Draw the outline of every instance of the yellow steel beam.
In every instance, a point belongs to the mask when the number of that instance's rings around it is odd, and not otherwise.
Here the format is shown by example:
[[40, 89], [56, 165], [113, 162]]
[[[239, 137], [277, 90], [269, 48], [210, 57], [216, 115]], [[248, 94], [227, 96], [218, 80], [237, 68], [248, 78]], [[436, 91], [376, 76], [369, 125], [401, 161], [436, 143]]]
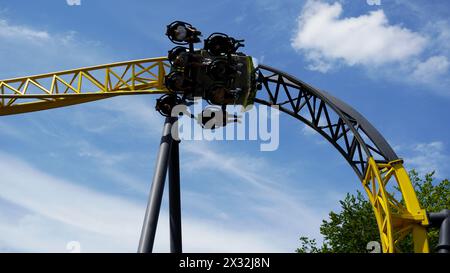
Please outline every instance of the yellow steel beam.
[[159, 94], [168, 92], [164, 85], [164, 77], [170, 66], [166, 61], [165, 57], [114, 63], [38, 75], [9, 79], [0, 81], [0, 115], [9, 115], [56, 108], [98, 100], [121, 95], [152, 94]]
[[[362, 182], [373, 208], [379, 229], [382, 248], [383, 252], [388, 253], [398, 252], [398, 243], [409, 234], [412, 234], [414, 245], [414, 252], [423, 253], [429, 252], [429, 248], [426, 227], [429, 223], [425, 211], [421, 208], [412, 184], [401, 160], [397, 160], [389, 163], [378, 163], [372, 158], [368, 158], [368, 165], [365, 176]], [[387, 191], [388, 183], [393, 180], [397, 181], [395, 185], [400, 190], [402, 197], [400, 202]]]

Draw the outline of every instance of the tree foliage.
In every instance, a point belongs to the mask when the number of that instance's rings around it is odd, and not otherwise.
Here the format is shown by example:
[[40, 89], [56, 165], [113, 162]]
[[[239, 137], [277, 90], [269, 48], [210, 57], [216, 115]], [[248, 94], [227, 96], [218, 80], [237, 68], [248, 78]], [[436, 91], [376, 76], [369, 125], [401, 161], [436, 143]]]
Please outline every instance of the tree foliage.
[[[362, 193], [357, 191], [356, 195], [351, 194], [347, 194], [344, 200], [340, 201], [341, 212], [330, 211], [328, 220], [323, 220], [320, 231], [324, 239], [322, 244], [318, 245], [317, 241], [304, 236], [300, 237], [300, 247], [295, 250], [299, 253], [367, 253], [366, 247], [369, 241], [379, 241], [379, 233], [375, 217], [370, 202], [366, 200]], [[422, 179], [414, 169], [409, 174], [421, 206], [428, 212], [438, 212], [446, 208], [450, 208], [450, 181], [447, 179], [443, 180], [438, 183], [434, 180], [434, 172], [428, 173]], [[413, 245], [410, 235], [400, 243], [399, 248], [404, 252], [413, 252]], [[438, 230], [434, 229], [430, 229], [428, 233], [430, 245], [432, 249], [438, 243]], [[398, 194], [399, 189], [394, 189]]]

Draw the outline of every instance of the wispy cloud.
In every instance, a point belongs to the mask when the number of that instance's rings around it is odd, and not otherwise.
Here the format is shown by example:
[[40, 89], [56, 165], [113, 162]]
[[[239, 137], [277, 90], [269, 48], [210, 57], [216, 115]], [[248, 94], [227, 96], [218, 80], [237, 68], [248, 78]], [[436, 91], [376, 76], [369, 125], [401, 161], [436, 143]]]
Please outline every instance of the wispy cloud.
[[306, 201], [315, 193], [317, 198], [328, 192], [316, 192], [311, 189], [307, 190], [302, 185], [306, 186], [309, 181], [293, 181], [292, 176], [293, 169], [288, 166], [283, 167], [279, 164], [275, 164], [260, 157], [254, 157], [244, 153], [234, 153], [215, 148], [210, 145], [196, 142], [196, 143], [183, 143], [183, 151], [188, 154], [186, 169], [194, 173], [216, 172], [221, 175], [215, 175], [214, 188], [218, 187], [223, 194], [228, 194], [230, 199], [237, 198], [241, 204], [241, 211], [247, 213], [256, 213], [263, 223], [272, 226], [273, 233], [278, 233], [282, 241], [289, 245], [296, 240], [298, 234], [307, 234], [314, 237], [320, 237], [318, 230], [321, 220], [326, 214], [323, 208], [316, 207]]
[[23, 40], [27, 42], [34, 42], [38, 43], [47, 41], [50, 39], [50, 35], [47, 31], [37, 30], [33, 29], [26, 26], [13, 25], [9, 24], [6, 20], [0, 19], [0, 37], [3, 39], [19, 40]]
[[25, 135], [18, 129], [7, 122], [1, 121], [0, 119], [0, 134], [4, 136], [8, 136], [12, 137], [16, 139], [22, 140], [26, 140], [29, 138]]
[[415, 169], [423, 175], [430, 172], [435, 171], [436, 176], [440, 178], [447, 174], [449, 165], [448, 162], [450, 160], [450, 156], [446, 154], [444, 142], [440, 141], [434, 141], [427, 143], [418, 143], [412, 146], [409, 152], [407, 153], [411, 155], [406, 158], [405, 163]]
[[[259, 157], [250, 156], [244, 150], [238, 154], [220, 149], [220, 143], [195, 141], [184, 141], [181, 146], [183, 159], [182, 164], [183, 173], [188, 172], [191, 176], [184, 181], [189, 185], [187, 194], [183, 196], [183, 204], [188, 208], [187, 213], [193, 217], [205, 217], [220, 221], [226, 221], [228, 228], [238, 228], [244, 225], [248, 227], [253, 226], [259, 231], [259, 226], [268, 225], [272, 226], [271, 235], [279, 237], [279, 249], [294, 249], [299, 234], [305, 234], [315, 237], [320, 237], [318, 228], [323, 217], [326, 213], [323, 208], [317, 208], [310, 204], [306, 200], [314, 199], [311, 195], [315, 190], [298, 190], [301, 186], [302, 181], [291, 181], [292, 168], [284, 167]], [[101, 125], [102, 118], [94, 119], [104, 114], [84, 112], [85, 117], [82, 122], [75, 122], [78, 126], [94, 135], [107, 133], [111, 131], [122, 130], [132, 124], [137, 128], [146, 128], [144, 132], [147, 139], [154, 143], [159, 139], [163, 119], [155, 114], [148, 100], [142, 100], [135, 98], [106, 102], [96, 106], [103, 113], [115, 119], [110, 128], [94, 133], [91, 129]], [[148, 191], [146, 183], [132, 178], [120, 169], [130, 163], [126, 160], [120, 164], [112, 166], [103, 166], [98, 169], [112, 179], [116, 179], [126, 184], [142, 194]], [[207, 183], [200, 189], [192, 185], [192, 181], [199, 180], [206, 182], [210, 174], [215, 180]], [[221, 191], [220, 195], [225, 204], [215, 199], [218, 189]], [[238, 213], [235, 204], [230, 206], [228, 203], [240, 202]], [[321, 191], [315, 193], [318, 197], [328, 193]], [[109, 156], [103, 152], [93, 154]], [[85, 127], [85, 121], [89, 121], [89, 125]], [[97, 163], [101, 163], [103, 159], [99, 158]], [[95, 151], [99, 148], [87, 149]], [[130, 139], [136, 139], [134, 134]], [[245, 215], [254, 215], [251, 217], [245, 217]], [[309, 225], [304, 225], [305, 220]], [[241, 220], [246, 218], [250, 220]]]
[[90, 133], [101, 134], [114, 131], [120, 127], [129, 129], [129, 133], [133, 133], [134, 135], [141, 134], [142, 137], [157, 136], [161, 134], [164, 118], [154, 110], [156, 102], [152, 96], [144, 95], [128, 96], [109, 99], [106, 101], [100, 101], [93, 105], [88, 105], [84, 111], [76, 111], [73, 116], [71, 123]]
[[426, 60], [418, 63], [416, 67], [412, 73], [413, 78], [419, 82], [428, 83], [432, 84], [438, 81], [439, 77], [444, 76], [448, 72], [450, 64], [449, 60], [444, 56], [432, 56]]
[[[309, 187], [301, 187], [303, 181], [293, 181], [291, 175], [294, 169], [282, 166], [259, 157], [251, 156], [244, 151], [237, 153], [222, 150], [219, 143], [194, 141], [184, 141], [182, 145], [182, 169], [193, 175], [185, 182], [190, 185], [188, 193], [183, 199], [183, 204], [196, 211], [192, 215], [197, 216], [202, 215], [219, 220], [236, 221], [236, 227], [246, 214], [254, 216], [249, 217], [255, 226], [268, 225], [273, 227], [273, 232], [279, 236], [281, 242], [293, 249], [296, 243], [298, 234], [305, 234], [315, 237], [320, 237], [318, 228], [323, 217], [326, 213], [323, 208], [317, 208], [305, 200], [315, 199], [312, 195], [316, 193], [317, 197], [332, 193], [315, 191]], [[83, 112], [91, 124], [85, 128], [85, 122], [75, 124], [93, 134], [103, 134], [113, 130], [122, 130], [132, 123], [136, 123], [135, 127], [146, 127], [145, 132], [155, 131], [146, 136], [154, 142], [159, 138], [162, 123], [162, 119], [158, 116], [153, 118], [154, 112], [148, 105], [148, 101], [134, 98], [124, 102], [117, 100], [96, 107], [115, 118], [111, 128], [100, 132], [93, 132], [90, 128], [98, 126], [102, 118], [95, 120], [96, 113]], [[107, 176], [122, 181], [142, 194], [147, 192], [146, 184], [131, 177], [120, 169], [130, 163], [124, 162], [118, 166], [105, 166], [98, 168], [102, 173], [112, 174]], [[235, 206], [230, 206], [212, 199], [219, 187], [222, 199], [232, 203], [241, 202], [239, 214], [235, 213]], [[208, 174], [215, 178], [199, 190], [190, 182], [196, 180], [209, 181]], [[302, 225], [306, 220], [309, 225]], [[284, 211], [289, 211], [289, 213], [279, 213]], [[103, 161], [100, 157], [98, 163]]]
[[[132, 252], [136, 250], [145, 207], [145, 203], [98, 192], [63, 179], [46, 174], [23, 161], [6, 154], [0, 154], [0, 172], [2, 173], [0, 199], [3, 200], [0, 212], [9, 216], [0, 224], [2, 235], [0, 242], [0, 249], [12, 251], [42, 251], [63, 252], [67, 251], [66, 244], [71, 241], [79, 241], [84, 252], [104, 251], [109, 252]], [[185, 217], [183, 222], [184, 236], [184, 248], [188, 252], [216, 251], [220, 252], [243, 251], [284, 251], [270, 241], [264, 231], [258, 232], [242, 227], [238, 229], [230, 229], [218, 222], [206, 221], [190, 217]], [[168, 231], [167, 212], [163, 210], [156, 245], [156, 251], [168, 251]]]
[[123, 162], [128, 159], [129, 159], [129, 155], [125, 154], [115, 154], [107, 153], [104, 151], [85, 141], [79, 141], [75, 144], [77, 145], [79, 149], [78, 155], [83, 158], [90, 158], [102, 163], [103, 164], [107, 166], [111, 166], [119, 164]]
[[11, 23], [6, 19], [0, 17], [0, 39], [3, 41], [0, 45], [0, 57], [3, 63], [8, 63], [8, 66], [0, 66], [0, 78], [5, 78], [23, 76], [30, 74], [49, 72], [48, 70], [59, 70], [101, 63], [111, 60], [108, 52], [108, 47], [97, 41], [87, 39], [80, 36], [74, 31], [70, 30], [60, 33], [53, 33], [44, 29], [39, 29], [26, 25], [16, 25]]
[[[90, 166], [120, 187], [138, 193], [139, 199], [129, 199], [104, 193], [105, 198], [97, 197], [99, 187], [95, 190], [64, 179], [46, 174], [20, 159], [3, 153], [0, 157], [0, 172], [5, 174], [0, 183], [0, 188], [9, 188], [0, 197], [13, 205], [13, 209], [24, 208], [22, 213], [8, 219], [1, 228], [12, 240], [4, 240], [3, 249], [22, 251], [65, 251], [67, 241], [77, 240], [82, 243], [82, 251], [135, 251], [136, 244], [145, 205], [142, 201], [148, 194], [150, 178], [143, 182], [126, 170], [141, 155], [107, 151], [82, 138], [76, 138], [60, 129], [58, 134], [51, 133], [45, 124], [38, 123], [40, 132], [62, 146], [53, 150], [57, 153], [61, 147], [67, 153], [78, 155], [83, 163]], [[183, 170], [193, 174], [212, 171], [225, 179], [215, 179], [216, 184], [227, 180], [220, 195], [224, 202], [239, 202], [239, 210], [234, 206], [219, 202], [214, 197], [215, 185], [209, 184], [202, 191], [191, 187], [182, 195], [185, 214], [183, 219], [184, 237], [187, 251], [250, 251], [289, 252], [295, 248], [299, 234], [319, 237], [318, 228], [325, 213], [321, 208], [316, 208], [303, 200], [312, 198], [309, 191], [295, 189], [301, 185], [292, 185], [289, 176], [293, 169], [280, 167], [261, 158], [251, 156], [243, 151], [239, 154], [221, 151], [216, 143], [194, 142], [184, 142], [182, 146], [183, 160]], [[153, 142], [159, 138], [161, 123], [157, 120], [151, 122], [142, 114], [148, 112], [146, 104], [138, 100], [135, 108], [130, 100], [123, 109], [120, 103], [100, 106], [112, 116], [129, 115], [136, 127], [146, 125], [147, 139]], [[103, 230], [106, 225], [121, 225], [112, 221], [122, 221], [121, 213], [132, 209], [140, 212], [133, 212], [134, 226], [124, 227], [131, 231]], [[116, 119], [112, 128], [101, 132], [94, 132], [76, 122], [80, 134], [101, 135], [130, 126], [128, 119]], [[167, 251], [168, 223], [164, 220], [167, 216], [163, 210], [158, 235], [157, 251]], [[38, 238], [30, 242], [18, 240], [21, 232], [25, 232]], [[153, 123], [159, 130], [154, 136], [150, 131], [156, 129], [147, 126]], [[0, 206], [0, 214], [9, 211], [8, 206]], [[46, 233], [53, 234], [53, 238], [44, 243]], [[59, 159], [70, 162], [72, 157], [65, 156]], [[86, 203], [102, 209], [86, 208]], [[276, 242], [269, 242], [273, 236], [280, 238]], [[112, 211], [117, 211], [117, 219], [111, 216]], [[92, 210], [86, 215], [80, 215], [85, 210]], [[208, 181], [207, 176], [201, 175], [201, 180]], [[269, 231], [260, 226], [272, 226]], [[92, 118], [99, 117], [92, 111]], [[128, 139], [137, 139], [135, 134]], [[122, 206], [124, 210], [115, 210]], [[25, 134], [18, 129], [18, 134]], [[200, 236], [203, 240], [194, 239]], [[57, 204], [64, 201], [63, 206]], [[40, 193], [33, 197], [34, 192]], [[191, 179], [184, 182], [190, 183]]]

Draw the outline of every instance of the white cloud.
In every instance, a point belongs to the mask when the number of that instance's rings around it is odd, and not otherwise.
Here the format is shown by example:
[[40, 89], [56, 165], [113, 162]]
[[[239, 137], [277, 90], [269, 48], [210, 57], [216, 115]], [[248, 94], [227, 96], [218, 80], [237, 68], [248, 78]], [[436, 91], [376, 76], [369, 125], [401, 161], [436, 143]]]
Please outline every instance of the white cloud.
[[[448, 20], [439, 18], [429, 18], [430, 9], [425, 12], [420, 9], [420, 5], [409, 5], [409, 3], [399, 3], [409, 17], [412, 13], [420, 23], [417, 32], [409, 29], [403, 25], [390, 23], [384, 11], [380, 9], [358, 16], [348, 17], [343, 17], [343, 4], [336, 2], [332, 4], [321, 1], [308, 0], [304, 6], [298, 18], [298, 26], [291, 39], [291, 46], [305, 57], [307, 69], [324, 73], [346, 66], [350, 67], [355, 66], [362, 67], [370, 78], [377, 79], [381, 78], [410, 85], [423, 87], [439, 95], [449, 96], [448, 86], [450, 82], [449, 78], [450, 40], [449, 24]], [[407, 4], [405, 10], [403, 4]]]
[[442, 177], [448, 169], [448, 162], [450, 158], [445, 152], [445, 146], [443, 142], [439, 141], [436, 141], [428, 143], [420, 143], [416, 144], [412, 147], [412, 151], [411, 156], [406, 158], [405, 163], [416, 169], [419, 173], [424, 174], [429, 172], [434, 171], [437, 177]]
[[429, 45], [430, 50], [436, 54], [444, 55], [449, 57], [450, 51], [450, 22], [448, 18], [443, 19], [441, 18], [437, 18], [434, 20], [429, 20], [429, 15], [422, 10], [424, 14], [423, 17], [427, 17], [422, 19], [426, 23], [421, 33], [426, 33], [434, 39], [430, 39], [430, 47]]
[[290, 44], [296, 49], [304, 52], [306, 56], [312, 63], [310, 68], [324, 72], [330, 69], [332, 64], [336, 61], [342, 61], [348, 65], [379, 65], [392, 62], [404, 61], [419, 54], [423, 51], [427, 41], [425, 37], [406, 28], [395, 25], [390, 25], [383, 10], [373, 11], [367, 14], [356, 17], [341, 18], [343, 10], [341, 3], [328, 4], [317, 1], [307, 1], [298, 20], [298, 28]]
[[418, 64], [412, 74], [414, 78], [418, 81], [427, 83], [430, 82], [435, 82], [436, 78], [440, 76], [445, 75], [448, 71], [450, 64], [449, 60], [444, 56], [432, 56], [425, 61]]
[[0, 19], [0, 39], [8, 39], [23, 40], [27, 42], [44, 42], [49, 40], [50, 36], [48, 32], [44, 31], [37, 30], [24, 26], [11, 25], [5, 20]]
[[[8, 201], [19, 205], [24, 208], [50, 218], [85, 230], [107, 234], [115, 234], [122, 230], [126, 235], [130, 228], [126, 223], [130, 222], [136, 215], [132, 216], [136, 211], [136, 204], [129, 203], [120, 198], [98, 193], [86, 188], [64, 181], [41, 172], [30, 165], [16, 158], [4, 154], [0, 154], [1, 169], [2, 177], [0, 184], [2, 190], [0, 194], [1, 198]], [[112, 225], [114, 218], [112, 213], [116, 210], [120, 213], [130, 212], [129, 216], [124, 218], [124, 224], [119, 227]], [[98, 219], [97, 214], [102, 211], [108, 212], [105, 219]]]
[[6, 19], [0, 18], [0, 56], [2, 63], [8, 63], [8, 66], [0, 66], [0, 78], [18, 77], [33, 74], [49, 72], [49, 70], [58, 70], [103, 63], [112, 60], [108, 55], [108, 47], [100, 42], [86, 39], [82, 37], [75, 32], [70, 30], [60, 33], [56, 33], [41, 29], [37, 29], [26, 25], [16, 25], [12, 24]]

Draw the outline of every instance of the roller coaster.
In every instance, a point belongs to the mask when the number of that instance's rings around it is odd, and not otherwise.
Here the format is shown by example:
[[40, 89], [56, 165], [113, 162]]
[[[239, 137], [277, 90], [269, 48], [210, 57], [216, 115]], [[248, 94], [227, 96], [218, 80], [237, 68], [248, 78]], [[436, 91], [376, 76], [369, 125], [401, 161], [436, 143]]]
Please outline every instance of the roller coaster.
[[[138, 252], [152, 252], [166, 176], [169, 175], [169, 197], [171, 252], [182, 253], [179, 148], [179, 141], [172, 137], [174, 124], [180, 115], [172, 113], [175, 106], [189, 107], [199, 98], [206, 99], [211, 105], [220, 106], [214, 115], [203, 116], [202, 126], [208, 130], [207, 121], [214, 121], [215, 126], [226, 126], [227, 122], [220, 117], [225, 114], [228, 105], [241, 105], [245, 108], [257, 103], [270, 107], [274, 107], [312, 128], [330, 143], [350, 165], [359, 179], [372, 205], [379, 231], [383, 253], [399, 252], [398, 244], [409, 235], [413, 236], [414, 252], [425, 253], [430, 251], [426, 230], [431, 226], [440, 227], [440, 237], [437, 251], [448, 253], [450, 249], [450, 211], [428, 212], [422, 209], [402, 160], [376, 128], [356, 110], [331, 94], [313, 87], [289, 74], [268, 66], [260, 64], [255, 67], [250, 56], [238, 51], [243, 45], [243, 40], [237, 40], [223, 33], [214, 33], [207, 38], [202, 49], [194, 49], [194, 44], [200, 43], [201, 32], [188, 23], [176, 21], [167, 26], [166, 36], [178, 46], [169, 51], [168, 56], [108, 64], [5, 80], [0, 80], [0, 115], [13, 115], [75, 105], [124, 95], [163, 95], [157, 101], [155, 109], [166, 117], [152, 185], [139, 244]], [[394, 197], [389, 191], [390, 186], [397, 186], [401, 193], [401, 197]]]

